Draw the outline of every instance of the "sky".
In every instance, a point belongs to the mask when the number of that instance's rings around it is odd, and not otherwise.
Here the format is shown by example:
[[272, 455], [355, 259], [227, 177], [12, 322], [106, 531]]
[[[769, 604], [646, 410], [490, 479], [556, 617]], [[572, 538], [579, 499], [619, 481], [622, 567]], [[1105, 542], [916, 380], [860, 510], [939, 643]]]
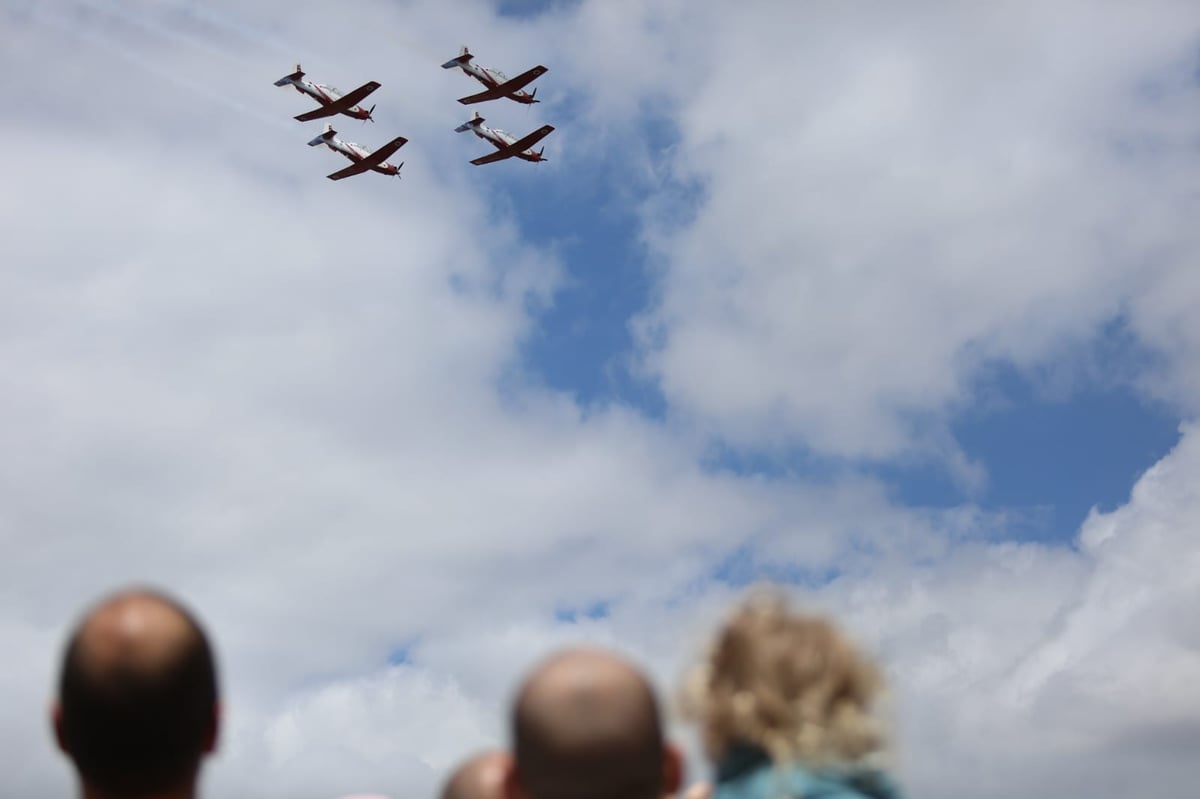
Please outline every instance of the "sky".
[[[1200, 426], [1200, 228], [1200, 20], [1190, 2], [804, 3], [636, 0], [288, 3], [282, 2], [0, 2], [0, 170], [0, 649], [0, 746], [8, 754], [0, 794], [67, 796], [74, 776], [54, 747], [46, 717], [64, 637], [89, 602], [130, 582], [167, 587], [201, 615], [218, 649], [227, 716], [220, 751], [205, 770], [205, 795], [310, 799], [360, 792], [429, 797], [452, 764], [481, 747], [504, 745], [510, 693], [529, 666], [557, 647], [588, 640], [628, 653], [651, 673], [666, 705], [723, 614], [757, 582], [781, 582], [799, 605], [834, 615], [886, 668], [897, 774], [913, 797], [1059, 795], [1192, 797], [1200, 725]], [[339, 136], [374, 147], [403, 134], [401, 179], [369, 174], [331, 183], [340, 155], [304, 145], [321, 127], [292, 120], [313, 102], [273, 83], [299, 61], [311, 78], [346, 89], [377, 79], [375, 124], [338, 118]], [[516, 135], [553, 123], [544, 163], [468, 164], [491, 146], [455, 129], [471, 112], [454, 101], [480, 87], [440, 65], [462, 46], [510, 75], [544, 63], [536, 106], [489, 102], [480, 113]]]

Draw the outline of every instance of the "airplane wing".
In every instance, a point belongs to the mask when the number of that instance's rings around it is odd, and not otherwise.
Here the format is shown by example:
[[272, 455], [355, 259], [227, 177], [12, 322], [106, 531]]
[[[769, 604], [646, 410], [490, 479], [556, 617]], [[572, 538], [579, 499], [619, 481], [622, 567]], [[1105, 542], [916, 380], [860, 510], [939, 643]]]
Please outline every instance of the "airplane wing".
[[471, 160], [470, 163], [474, 165], [482, 165], [495, 162], [509, 158], [515, 155], [517, 151], [513, 151], [508, 148], [506, 148], [485, 156]]
[[371, 81], [366, 83], [335, 101], [306, 113], [293, 117], [299, 121], [309, 121], [335, 115], [347, 111], [356, 105], [381, 86], [379, 82]]
[[496, 87], [477, 94], [458, 99], [460, 103], [466, 105], [505, 97], [514, 93], [530, 83], [548, 70], [545, 66], [539, 65]]
[[529, 148], [548, 135], [555, 129], [553, 125], [544, 125], [544, 126], [522, 138], [508, 146], [516, 152], [520, 152]]
[[336, 181], [348, 177], [364, 173], [370, 169], [370, 165], [366, 165], [361, 161], [352, 164], [327, 176], [331, 180]]
[[408, 141], [405, 137], [401, 136], [394, 139], [373, 152], [359, 163], [364, 164], [369, 168], [376, 166], [382, 163], [393, 154]]
[[295, 116], [295, 120], [304, 122], [326, 117], [333, 116], [340, 113], [340, 109], [335, 109], [331, 103], [330, 105], [321, 106], [311, 111]]
[[382, 163], [409, 140], [401, 136], [394, 139], [373, 152], [363, 159], [327, 176], [330, 180], [338, 180], [365, 172]]
[[475, 165], [481, 165], [505, 159], [516, 155], [527, 149], [553, 131], [554, 127], [550, 125], [545, 126], [503, 148], [499, 149], [494, 153], [472, 160], [471, 163]]

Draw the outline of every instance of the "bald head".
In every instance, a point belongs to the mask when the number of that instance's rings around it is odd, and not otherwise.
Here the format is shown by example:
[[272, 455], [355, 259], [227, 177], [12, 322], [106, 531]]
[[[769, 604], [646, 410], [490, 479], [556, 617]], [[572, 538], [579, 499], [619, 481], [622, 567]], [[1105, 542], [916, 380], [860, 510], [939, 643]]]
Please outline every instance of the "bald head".
[[440, 799], [503, 799], [503, 782], [509, 761], [508, 755], [500, 751], [488, 751], [473, 756], [456, 768], [447, 780], [440, 795]]
[[111, 596], [89, 612], [76, 629], [68, 645], [60, 679], [56, 727], [62, 747], [74, 761], [85, 784], [114, 797], [136, 797], [177, 789], [194, 781], [202, 756], [215, 745], [217, 688], [214, 663], [208, 641], [195, 619], [179, 604], [159, 593], [137, 590]]
[[537, 667], [520, 689], [514, 710], [513, 727], [516, 782], [529, 799], [654, 799], [676, 788], [663, 783], [677, 780], [678, 759], [666, 749], [657, 705], [650, 683], [638, 669], [612, 653], [589, 649], [574, 649], [556, 655]]

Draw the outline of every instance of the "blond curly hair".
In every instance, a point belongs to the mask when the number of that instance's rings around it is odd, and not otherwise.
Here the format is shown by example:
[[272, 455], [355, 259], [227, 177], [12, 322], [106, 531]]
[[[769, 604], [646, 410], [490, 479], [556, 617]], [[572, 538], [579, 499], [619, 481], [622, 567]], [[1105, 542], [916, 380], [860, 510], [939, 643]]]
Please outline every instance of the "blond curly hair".
[[735, 744], [757, 746], [766, 751], [777, 764], [797, 761], [820, 766], [858, 766], [882, 753], [887, 741], [883, 725], [874, 712], [884, 687], [882, 673], [829, 620], [792, 611], [785, 597], [777, 591], [758, 591], [740, 605], [718, 633], [707, 657], [686, 680], [682, 697], [683, 713], [702, 727], [708, 754], [717, 760]]

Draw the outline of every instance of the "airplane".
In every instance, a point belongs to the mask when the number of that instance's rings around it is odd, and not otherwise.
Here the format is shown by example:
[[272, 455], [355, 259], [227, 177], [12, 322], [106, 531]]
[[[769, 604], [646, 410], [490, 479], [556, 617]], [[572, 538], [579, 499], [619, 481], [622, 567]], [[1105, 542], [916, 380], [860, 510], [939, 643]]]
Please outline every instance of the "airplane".
[[340, 91], [333, 87], [305, 80], [301, 65], [297, 64], [294, 72], [281, 78], [273, 84], [278, 87], [291, 85], [298, 91], [311, 97], [320, 103], [322, 107], [293, 117], [299, 121], [307, 121], [339, 114], [344, 114], [356, 119], [374, 121], [371, 115], [375, 107], [373, 104], [370, 109], [364, 109], [358, 104], [382, 85], [377, 82], [371, 81], [344, 95]]
[[465, 105], [506, 97], [521, 103], [530, 104], [540, 102], [535, 99], [536, 87], [531, 94], [523, 91], [524, 87], [547, 71], [547, 67], [539, 65], [511, 79], [498, 70], [481, 67], [471, 63], [473, 57], [466, 46], [462, 46], [458, 57], [443, 64], [443, 69], [461, 68], [464, 73], [475, 78], [488, 89], [483, 92], [457, 100]]
[[385, 160], [406, 143], [407, 139], [403, 137], [397, 137], [373, 152], [358, 144], [339, 139], [332, 125], [327, 123], [324, 132], [307, 143], [311, 146], [318, 146], [323, 144], [351, 160], [353, 164], [326, 176], [332, 180], [338, 180], [369, 171], [373, 171], [398, 177], [403, 161], [398, 165], [392, 165]]
[[552, 125], [546, 125], [520, 139], [502, 130], [491, 128], [482, 124], [484, 119], [476, 110], [471, 120], [457, 127], [455, 132], [465, 132], [469, 130], [497, 147], [497, 152], [470, 161], [473, 165], [481, 165], [506, 159], [514, 156], [532, 162], [547, 161], [543, 156], [544, 148], [535, 152], [530, 148], [555, 129]]

